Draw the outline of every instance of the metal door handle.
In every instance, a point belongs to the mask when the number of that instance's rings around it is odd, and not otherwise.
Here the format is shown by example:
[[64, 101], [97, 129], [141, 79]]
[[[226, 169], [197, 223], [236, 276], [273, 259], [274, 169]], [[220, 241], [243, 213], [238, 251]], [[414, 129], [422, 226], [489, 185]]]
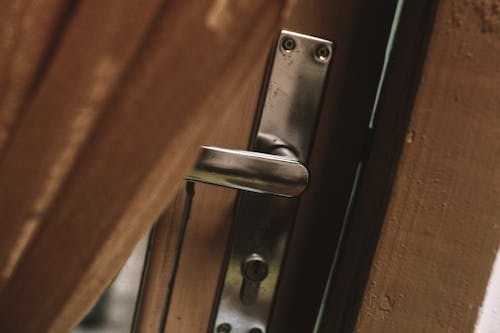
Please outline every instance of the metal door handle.
[[[228, 250], [228, 258], [225, 262], [221, 287], [217, 294], [210, 331], [220, 333], [243, 333], [252, 332], [267, 333], [267, 326], [271, 316], [274, 297], [280, 278], [281, 269], [299, 200], [295, 198], [281, 198], [298, 196], [306, 189], [310, 175], [304, 164], [308, 162], [320, 110], [323, 93], [333, 53], [333, 45], [331, 41], [283, 30], [280, 34], [272, 53], [256, 117], [248, 151], [235, 150], [203, 146], [193, 169], [186, 179], [243, 190], [238, 196]], [[266, 193], [276, 195], [262, 195], [249, 192]]]
[[296, 159], [292, 159], [293, 153], [289, 150], [280, 146], [279, 150], [289, 151], [286, 156], [230, 149], [208, 146], [202, 146], [194, 167], [190, 174], [186, 178], [187, 180], [200, 182], [253, 192], [272, 194], [287, 197], [295, 197], [301, 194], [307, 186], [309, 181], [309, 173], [306, 167]]

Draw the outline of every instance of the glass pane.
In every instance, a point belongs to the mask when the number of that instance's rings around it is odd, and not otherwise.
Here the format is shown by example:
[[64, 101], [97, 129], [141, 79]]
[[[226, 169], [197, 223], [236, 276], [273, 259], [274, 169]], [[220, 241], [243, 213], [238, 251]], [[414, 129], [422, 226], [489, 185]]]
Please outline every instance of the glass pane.
[[122, 269], [108, 289], [104, 293], [96, 304], [73, 332], [74, 333], [121, 333], [130, 331], [134, 310], [136, 300], [139, 287], [148, 238], [146, 237], [136, 247]]

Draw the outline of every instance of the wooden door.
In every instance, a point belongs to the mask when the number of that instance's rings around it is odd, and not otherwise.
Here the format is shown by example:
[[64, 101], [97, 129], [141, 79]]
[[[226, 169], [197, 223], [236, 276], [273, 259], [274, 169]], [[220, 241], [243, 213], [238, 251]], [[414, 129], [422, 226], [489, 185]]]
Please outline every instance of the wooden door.
[[[311, 332], [317, 322], [331, 265], [355, 180], [369, 134], [368, 127], [383, 64], [387, 42], [396, 7], [396, 1], [385, 1], [377, 3], [330, 1], [298, 1], [282, 26], [291, 30], [333, 40], [335, 44], [334, 58], [310, 166], [312, 181], [307, 192], [303, 195], [289, 249], [270, 327], [270, 332]], [[174, 202], [159, 221], [141, 310], [137, 322], [137, 331], [192, 332], [212, 331], [209, 327], [234, 210], [237, 191], [199, 184], [188, 189], [182, 188]], [[205, 144], [246, 150], [265, 68], [265, 58], [272, 44], [261, 46], [258, 65], [239, 86], [242, 96], [235, 100], [234, 112], [229, 115], [224, 127], [204, 142]], [[178, 225], [185, 209], [185, 197], [193, 196], [184, 236], [178, 266], [172, 265], [172, 258], [175, 254], [176, 234], [185, 227]], [[171, 280], [173, 271], [176, 276]]]

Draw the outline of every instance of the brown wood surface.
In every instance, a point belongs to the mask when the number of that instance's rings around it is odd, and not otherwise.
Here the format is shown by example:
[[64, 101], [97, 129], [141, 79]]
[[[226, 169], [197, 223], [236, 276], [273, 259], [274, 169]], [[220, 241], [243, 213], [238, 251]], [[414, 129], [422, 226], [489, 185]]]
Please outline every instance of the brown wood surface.
[[[64, 31], [59, 32], [62, 36], [44, 70], [46, 72], [31, 99], [24, 101], [25, 108], [15, 130], [9, 138], [9, 143], [0, 161], [0, 209], [4, 223], [0, 224], [2, 239], [0, 243], [0, 265], [2, 281], [9, 279], [27, 246], [41, 223], [73, 166], [81, 149], [100, 116], [104, 111], [122, 76], [128, 68], [160, 6], [160, 1], [155, 0], [143, 5], [133, 1], [87, 1], [77, 8]], [[12, 90], [20, 85], [15, 82], [11, 82]], [[30, 17], [37, 17], [36, 11]], [[49, 12], [56, 9], [46, 8]]]
[[332, 268], [330, 284], [326, 294], [324, 309], [319, 327], [321, 332], [352, 332], [355, 326], [360, 305], [383, 222], [401, 149], [405, 138], [416, 90], [418, 85], [428, 39], [434, 21], [435, 0], [405, 2], [402, 8], [398, 25], [393, 41], [380, 95], [377, 103], [373, 128], [367, 140], [358, 185], [353, 197], [353, 203], [347, 219], [334, 266]]
[[[277, 28], [284, 5], [282, 1], [242, 1], [234, 4], [221, 1], [85, 1], [80, 3], [59, 42], [42, 81], [10, 138], [10, 143], [0, 163], [0, 194], [3, 273], [6, 284], [0, 295], [0, 329], [4, 332], [65, 332], [75, 325], [115, 275], [138, 241], [149, 229], [176, 193], [197, 152], [197, 148], [218, 125], [224, 123], [224, 114], [236, 113], [242, 100], [240, 84], [255, 67], [261, 44], [267, 45]], [[9, 261], [11, 269], [4, 268]]]
[[177, 195], [167, 210], [162, 215], [154, 227], [148, 245], [149, 254], [146, 258], [146, 267], [142, 277], [141, 286], [142, 289], [138, 296], [138, 302], [136, 312], [137, 319], [134, 325], [134, 332], [159, 332], [168, 295], [170, 288], [169, 284], [174, 273], [174, 261], [175, 261], [181, 223], [183, 216], [183, 209], [186, 198], [186, 190], [183, 188]]
[[[58, 31], [63, 31], [66, 24], [71, 16], [73, 6], [69, 6], [69, 3], [60, 0], [46, 1], [42, 2], [29, 0], [21, 1], [5, 1], [0, 3], [0, 145], [0, 161], [9, 142], [9, 135], [15, 128], [19, 118], [23, 115], [27, 105], [35, 93], [46, 72], [61, 35]], [[0, 244], [0, 290], [8, 277], [12, 272], [26, 242], [20, 237], [20, 244], [14, 247], [13, 242], [17, 235], [5, 231], [9, 213], [1, 218], [4, 223], [0, 223], [0, 234], [4, 235]], [[1, 194], [8, 191], [4, 188], [0, 187]], [[7, 210], [2, 206], [2, 211]], [[13, 228], [18, 228], [15, 223]]]
[[[164, 332], [205, 332], [209, 326], [209, 321], [228, 238], [237, 191], [203, 184], [195, 184], [195, 195], [184, 239], [184, 245], [182, 249], [179, 266], [172, 295]], [[254, 71], [250, 73], [240, 85], [241, 93], [237, 104], [230, 107], [238, 111], [232, 113], [221, 126], [220, 131], [207, 140], [205, 144], [238, 149], [246, 149], [248, 143], [261, 82], [264, 71], [265, 60], [271, 43], [267, 43], [265, 47], [260, 47], [256, 56], [258, 60]]]
[[0, 70], [1, 74], [0, 79], [0, 154], [4, 149], [8, 135], [20, 115], [23, 108], [33, 94], [44, 75], [60, 36], [59, 31], [64, 31], [64, 26], [71, 15], [72, 6], [67, 2], [60, 0], [39, 1], [33, 0], [20, 0], [18, 1], [1, 1], [0, 6]]
[[358, 321], [356, 332], [473, 332], [479, 308], [481, 304], [494, 259], [500, 245], [500, 229], [497, 224], [500, 207], [500, 115], [497, 108], [500, 103], [500, 17], [498, 1], [440, 0], [426, 60], [391, 198]]

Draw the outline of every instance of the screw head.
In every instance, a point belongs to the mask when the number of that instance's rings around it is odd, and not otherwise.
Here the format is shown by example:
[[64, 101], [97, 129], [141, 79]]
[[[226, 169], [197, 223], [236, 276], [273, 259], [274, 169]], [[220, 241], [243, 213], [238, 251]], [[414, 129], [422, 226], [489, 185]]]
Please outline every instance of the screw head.
[[263, 333], [262, 329], [258, 328], [253, 328], [247, 333]]
[[282, 50], [288, 53], [293, 51], [296, 47], [296, 43], [294, 39], [288, 36], [286, 36], [282, 39], [281, 44], [281, 46]]
[[329, 59], [331, 54], [331, 50], [330, 47], [325, 44], [321, 44], [317, 46], [314, 52], [314, 57], [318, 62], [322, 63], [326, 63]]
[[218, 333], [229, 333], [231, 330], [231, 325], [228, 323], [222, 323], [217, 326], [216, 331]]
[[246, 257], [242, 264], [241, 269], [244, 278], [253, 282], [261, 282], [267, 277], [268, 273], [268, 266], [264, 259], [258, 254], [254, 253]]

